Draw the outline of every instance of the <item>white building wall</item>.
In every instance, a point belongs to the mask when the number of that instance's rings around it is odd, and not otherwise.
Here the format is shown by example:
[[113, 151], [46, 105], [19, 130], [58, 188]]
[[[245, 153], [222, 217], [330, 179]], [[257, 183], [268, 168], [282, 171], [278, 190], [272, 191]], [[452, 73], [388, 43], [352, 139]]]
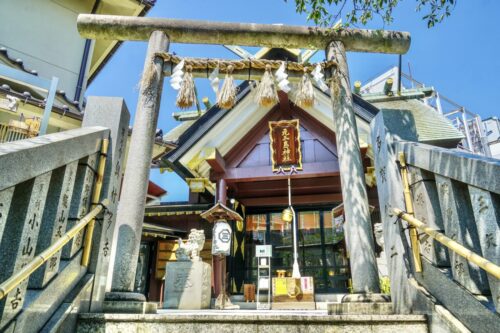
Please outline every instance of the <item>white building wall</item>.
[[489, 145], [492, 157], [495, 158], [500, 159], [500, 142], [497, 142]]
[[497, 117], [493, 117], [483, 121], [483, 122], [485, 129], [488, 142], [491, 142], [500, 140], [500, 121]]
[[483, 123], [487, 138], [492, 157], [495, 158], [500, 159], [500, 121], [497, 117], [493, 117], [483, 121]]
[[58, 90], [64, 90], [70, 100], [74, 97], [83, 54], [85, 40], [77, 33], [76, 20], [78, 13], [90, 12], [94, 2], [93, 0], [0, 0], [0, 45], [6, 47], [10, 57], [23, 59], [25, 68], [37, 70], [40, 77], [50, 78], [54, 76], [59, 78]]

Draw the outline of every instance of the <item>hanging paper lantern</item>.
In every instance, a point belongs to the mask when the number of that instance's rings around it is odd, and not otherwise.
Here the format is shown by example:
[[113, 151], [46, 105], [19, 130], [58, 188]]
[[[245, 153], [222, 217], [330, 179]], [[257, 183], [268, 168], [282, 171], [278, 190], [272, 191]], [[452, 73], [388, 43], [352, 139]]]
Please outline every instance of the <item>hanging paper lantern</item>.
[[265, 107], [269, 107], [273, 106], [278, 102], [278, 98], [277, 91], [270, 65], [266, 65], [265, 72], [262, 78], [260, 83], [257, 88], [256, 96], [256, 100], [261, 106]]
[[313, 107], [315, 99], [314, 88], [310, 78], [310, 76], [307, 72], [307, 68], [304, 68], [304, 73], [301, 80], [298, 85], [295, 97], [295, 104], [301, 107]]
[[176, 101], [176, 105], [180, 108], [184, 109], [192, 107], [195, 103], [196, 98], [194, 81], [192, 75], [191, 70], [192, 72], [192, 66], [186, 66], [186, 72], [184, 73], [179, 92], [178, 93]]
[[221, 89], [217, 95], [217, 103], [221, 108], [226, 109], [231, 109], [235, 105], [236, 101], [236, 86], [234, 80], [232, 76], [233, 66], [229, 65], [227, 69], [227, 72]]

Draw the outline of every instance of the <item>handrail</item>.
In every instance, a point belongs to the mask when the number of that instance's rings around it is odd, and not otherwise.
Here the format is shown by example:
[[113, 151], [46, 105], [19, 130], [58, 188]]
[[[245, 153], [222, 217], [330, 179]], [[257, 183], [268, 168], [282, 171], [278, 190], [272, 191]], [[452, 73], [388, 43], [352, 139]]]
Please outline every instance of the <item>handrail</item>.
[[72, 239], [98, 215], [109, 203], [109, 199], [104, 199], [101, 203], [92, 209], [87, 215], [80, 219], [80, 221], [47, 249], [35, 257], [34, 257], [32, 261], [25, 266], [18, 272], [5, 281], [0, 286], [0, 300], [4, 298], [6, 295], [20, 284], [26, 279], [37, 269], [45, 263], [66, 244]]
[[497, 265], [468, 249], [461, 244], [453, 240], [441, 233], [431, 228], [427, 225], [409, 214], [397, 208], [392, 208], [393, 212], [400, 218], [404, 220], [413, 226], [421, 230], [431, 237], [439, 242], [457, 254], [461, 256], [485, 270], [485, 271], [500, 280], [500, 266]]
[[[107, 153], [108, 151], [109, 139], [103, 139], [101, 147], [100, 159], [99, 161], [95, 185], [92, 197], [92, 206], [96, 205], [100, 198], [102, 188], [103, 184], [103, 178], [106, 165]], [[90, 257], [90, 253], [92, 245], [92, 240], [95, 223], [95, 221], [93, 218], [88, 225], [85, 235], [83, 251], [82, 258], [81, 262], [82, 266], [87, 267], [89, 263]]]
[[[415, 216], [414, 211], [413, 204], [408, 177], [407, 165], [404, 153], [400, 151], [399, 157], [401, 177], [403, 185], [403, 190], [405, 203], [408, 215]], [[422, 272], [422, 265], [420, 255], [420, 250], [419, 239], [418, 234], [415, 228], [411, 226], [409, 231], [412, 250], [413, 259], [415, 267], [415, 272]]]

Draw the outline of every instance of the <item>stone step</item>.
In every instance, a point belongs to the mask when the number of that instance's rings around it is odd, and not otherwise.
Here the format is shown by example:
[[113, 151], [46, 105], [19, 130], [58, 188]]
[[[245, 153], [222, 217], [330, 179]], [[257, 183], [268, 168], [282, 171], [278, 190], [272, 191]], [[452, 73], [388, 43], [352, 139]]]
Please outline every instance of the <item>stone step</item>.
[[368, 315], [389, 315], [394, 313], [392, 303], [389, 302], [385, 303], [351, 303], [328, 303], [327, 305], [328, 315], [355, 315], [359, 314]]
[[159, 310], [159, 314], [104, 314], [96, 313], [80, 314], [78, 321], [77, 333], [98, 332], [166, 332], [186, 333], [197, 332], [209, 333], [214, 332], [221, 333], [232, 332], [288, 333], [311, 332], [328, 332], [345, 333], [366, 332], [383, 333], [400, 331], [402, 332], [427, 333], [428, 329], [426, 315], [328, 315], [326, 311], [281, 311], [277, 310], [267, 311], [245, 310], [224, 311], [210, 310], [185, 311], [179, 310]]

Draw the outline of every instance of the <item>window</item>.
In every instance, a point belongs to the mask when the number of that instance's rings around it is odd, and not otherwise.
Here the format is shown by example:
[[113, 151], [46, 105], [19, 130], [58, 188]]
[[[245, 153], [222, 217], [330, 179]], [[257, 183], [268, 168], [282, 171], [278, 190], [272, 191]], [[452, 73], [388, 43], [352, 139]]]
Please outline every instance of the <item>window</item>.
[[272, 270], [283, 269], [287, 269], [293, 265], [293, 241], [292, 224], [284, 222], [281, 218], [281, 213], [272, 213], [267, 215], [269, 215], [270, 223], [270, 244], [273, 245], [273, 257], [271, 263]]
[[[314, 276], [315, 288], [317, 293], [336, 292], [346, 292], [349, 272], [349, 267], [345, 252], [345, 245], [342, 221], [332, 219], [331, 210], [315, 210], [301, 211], [296, 212], [298, 226], [297, 237], [300, 270], [303, 276]], [[245, 283], [255, 282], [257, 273], [257, 261], [255, 257], [255, 245], [266, 244], [273, 245], [272, 271], [275, 276], [277, 269], [284, 269], [291, 273], [293, 262], [293, 243], [292, 224], [281, 220], [281, 211], [263, 214], [247, 215], [246, 220], [245, 253]]]

